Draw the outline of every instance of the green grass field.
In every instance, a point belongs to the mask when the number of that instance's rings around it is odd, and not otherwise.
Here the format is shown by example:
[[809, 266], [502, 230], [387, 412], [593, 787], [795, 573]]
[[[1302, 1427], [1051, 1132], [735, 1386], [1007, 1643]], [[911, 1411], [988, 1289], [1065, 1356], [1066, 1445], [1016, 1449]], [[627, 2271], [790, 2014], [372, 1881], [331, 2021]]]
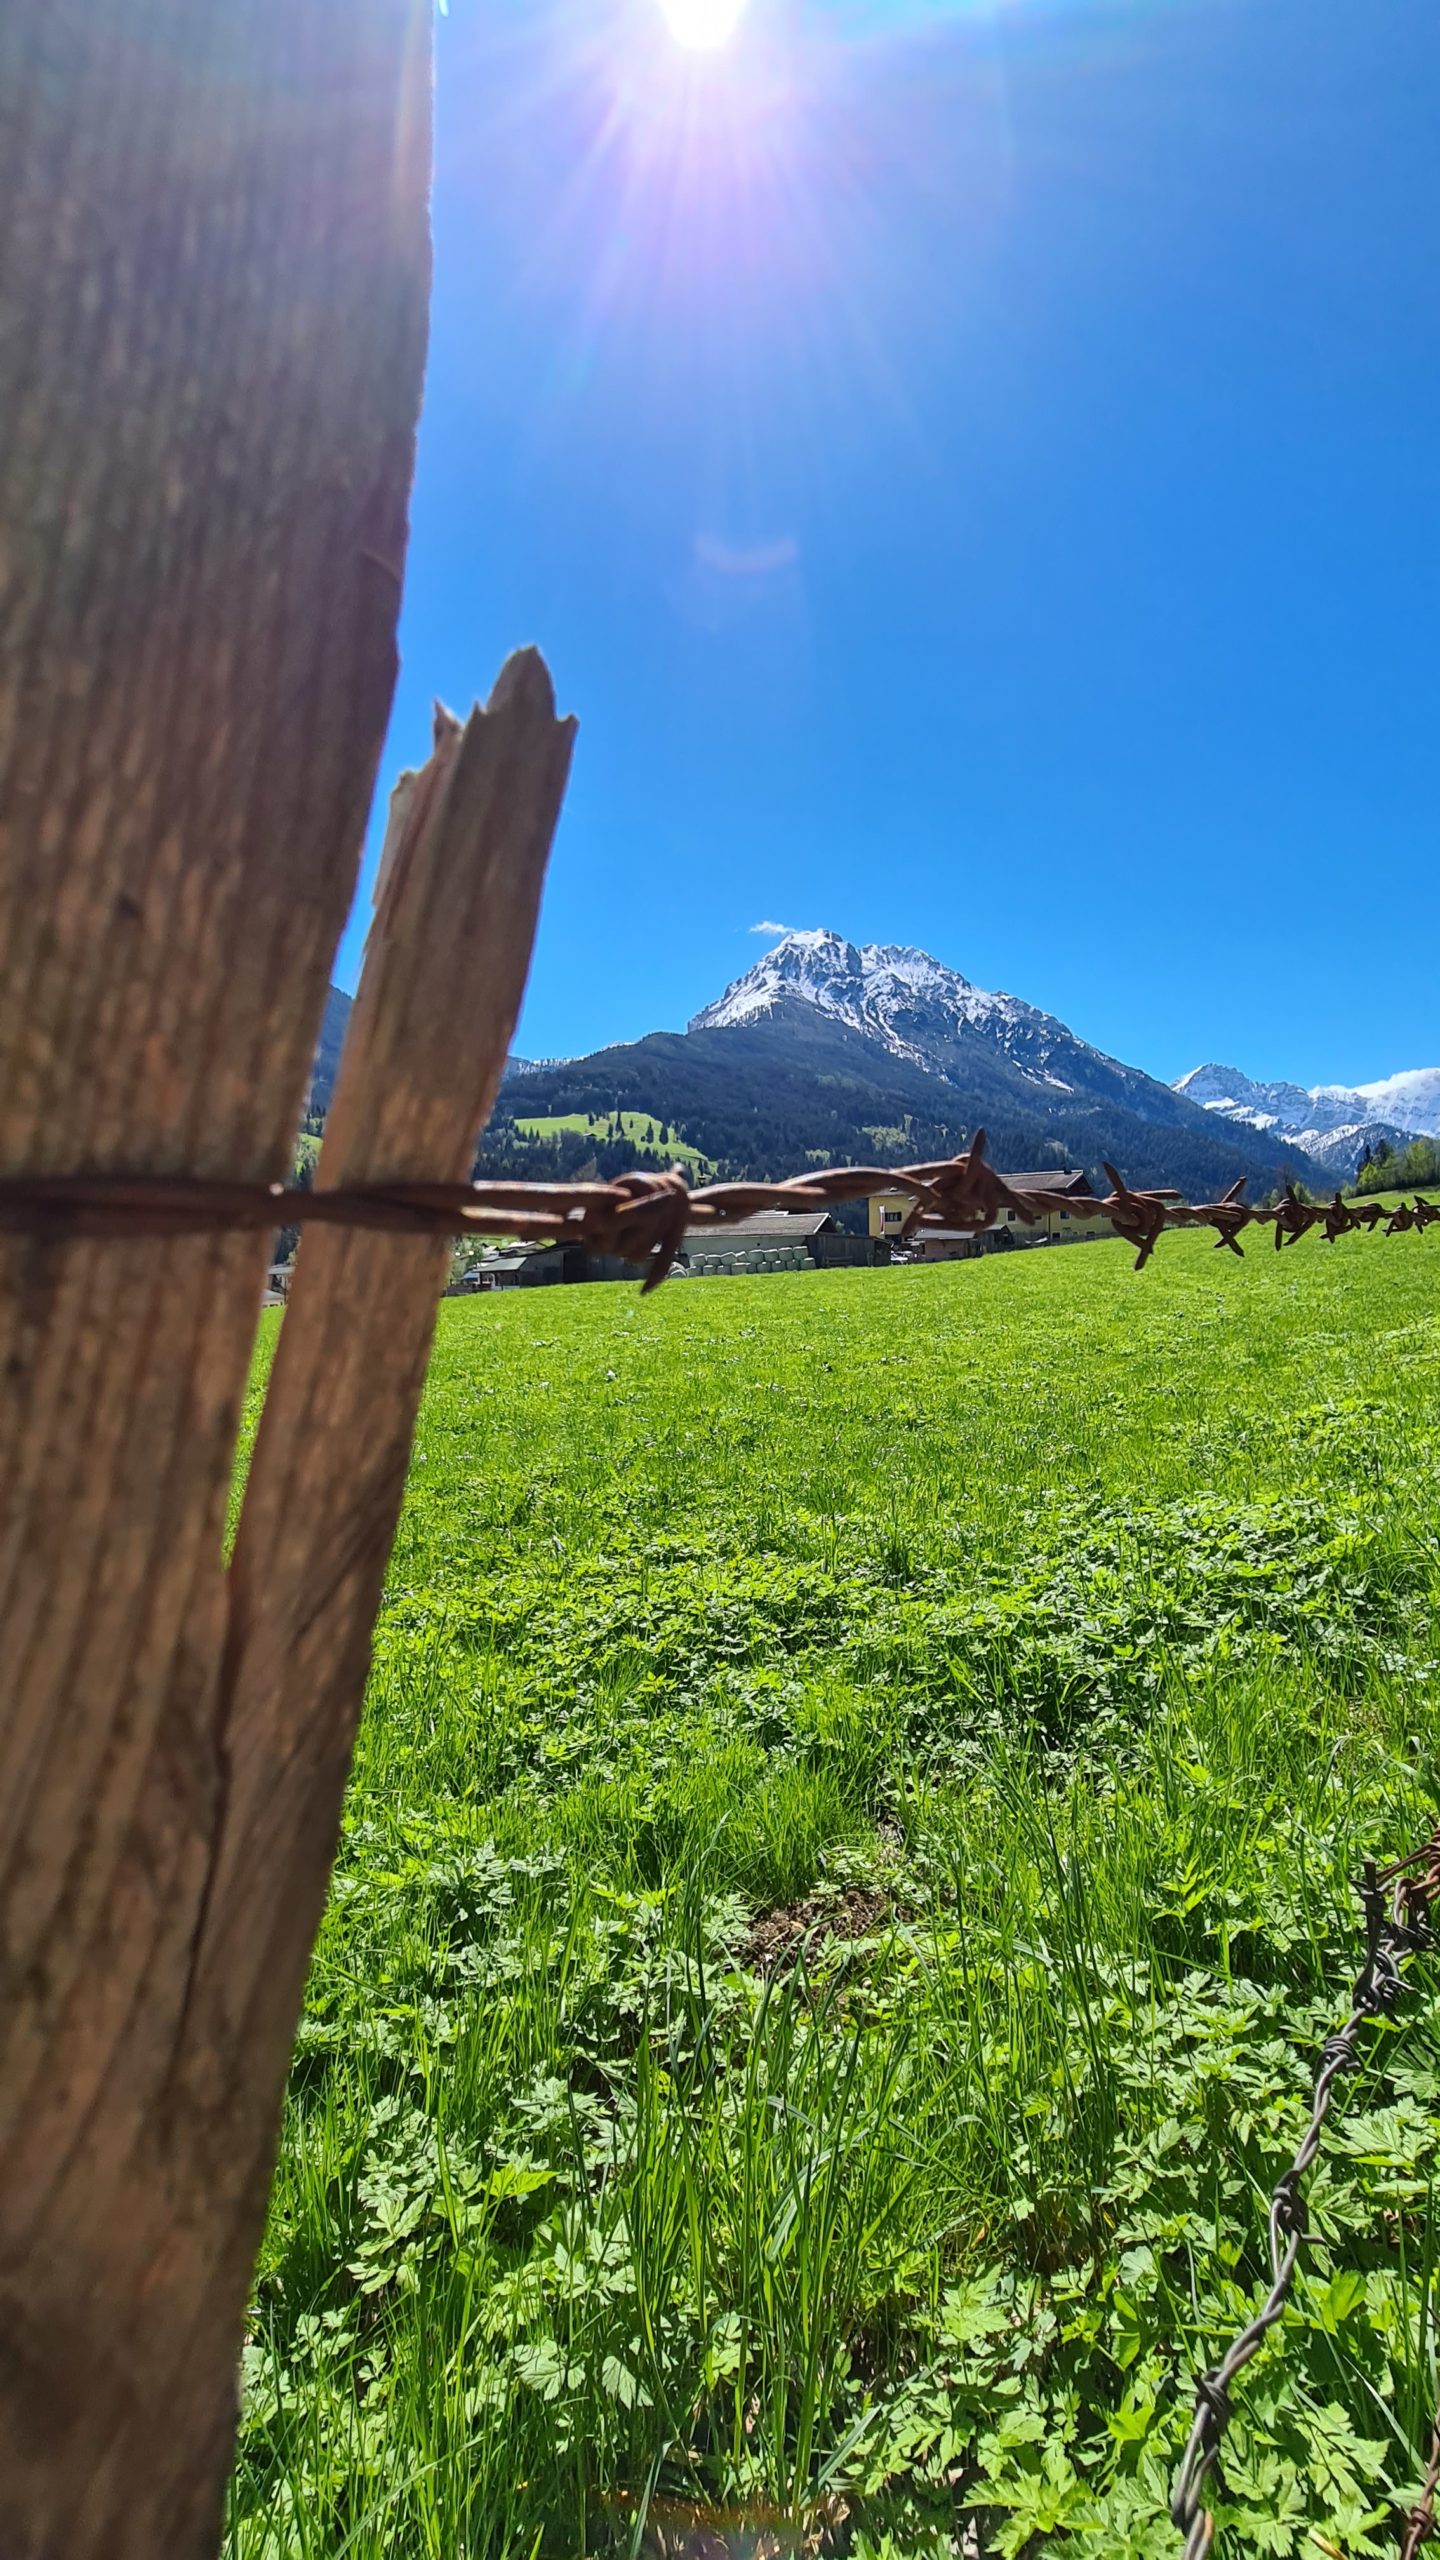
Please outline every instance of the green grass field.
[[[695, 1147], [685, 1144], [673, 1132], [661, 1148], [658, 1131], [665, 1123], [660, 1115], [636, 1111], [621, 1111], [619, 1115], [623, 1135], [637, 1146], [652, 1146], [671, 1162], [683, 1165], [693, 1180], [709, 1180], [714, 1170], [711, 1160]], [[578, 1114], [518, 1118], [514, 1125], [525, 1136], [544, 1139], [564, 1134], [579, 1134], [593, 1138], [599, 1146], [613, 1133], [616, 1114], [598, 1116]]]
[[[1228, 1256], [1175, 1236], [1142, 1276], [1112, 1244], [979, 1263], [638, 1292], [604, 1285], [446, 1304], [385, 1605], [343, 1845], [294, 2068], [280, 2172], [255, 2301], [230, 2533], [236, 2560], [466, 2560], [831, 2547], [864, 2560], [1023, 2552], [1172, 2555], [1165, 2507], [1194, 2377], [1261, 2299], [1267, 2193], [1303, 2126], [1320, 2041], [1343, 2016], [1359, 1949], [1353, 1874], [1423, 1837], [1435, 1810], [1440, 1243], [1424, 1236]], [[1435, 2385], [1433, 2185], [1440, 2142], [1440, 1963], [1418, 1962], [1417, 1986], [1338, 2101], [1293, 2308], [1236, 2390], [1219, 2553], [1388, 2554], [1423, 2465]], [[672, 2501], [745, 2510], [750, 2523], [686, 2545]]]

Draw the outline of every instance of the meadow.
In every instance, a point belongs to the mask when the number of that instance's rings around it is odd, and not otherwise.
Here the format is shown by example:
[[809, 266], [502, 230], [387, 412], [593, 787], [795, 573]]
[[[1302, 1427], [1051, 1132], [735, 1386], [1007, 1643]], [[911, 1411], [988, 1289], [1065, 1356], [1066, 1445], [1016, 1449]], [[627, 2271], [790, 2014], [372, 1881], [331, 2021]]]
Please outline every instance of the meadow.
[[682, 1164], [693, 1184], [711, 1179], [715, 1170], [712, 1160], [670, 1131], [662, 1143], [658, 1131], [667, 1125], [659, 1113], [626, 1110], [600, 1114], [577, 1113], [540, 1116], [525, 1115], [517, 1119], [514, 1126], [526, 1137], [544, 1140], [572, 1133], [593, 1139], [599, 1147], [611, 1135], [620, 1134], [634, 1145], [658, 1151], [668, 1163]]
[[[329, 1910], [316, 1954], [254, 2306], [228, 2536], [233, 2560], [493, 2560], [830, 2548], [866, 2560], [1057, 2551], [1171, 2555], [1166, 2504], [1193, 2383], [1264, 2291], [1266, 2198], [1304, 2123], [1319, 2044], [1344, 2013], [1359, 1953], [1356, 1869], [1419, 1841], [1434, 1820], [1440, 1243], [1431, 1235], [1229, 1256], [1177, 1235], [1141, 1276], [1113, 1243], [936, 1268], [521, 1292], [443, 1307]], [[1435, 2388], [1435, 2180], [1440, 2136], [1440, 1964], [1420, 1958], [1396, 2023], [1378, 2028], [1332, 2119], [1293, 2306], [1239, 2387], [1219, 2500], [1222, 2553], [1391, 2554], [1426, 2453]]]

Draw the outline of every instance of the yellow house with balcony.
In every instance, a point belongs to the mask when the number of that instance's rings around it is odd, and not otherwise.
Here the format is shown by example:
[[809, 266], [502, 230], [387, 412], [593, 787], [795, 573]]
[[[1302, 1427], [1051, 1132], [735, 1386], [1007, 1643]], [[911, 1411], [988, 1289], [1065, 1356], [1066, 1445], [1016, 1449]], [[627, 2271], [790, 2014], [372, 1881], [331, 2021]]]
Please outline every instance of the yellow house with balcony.
[[869, 1196], [868, 1204], [869, 1232], [872, 1238], [897, 1239], [913, 1203], [909, 1195], [897, 1192], [884, 1192]]
[[[973, 1258], [985, 1253], [1027, 1245], [1076, 1242], [1114, 1235], [1109, 1218], [1081, 1213], [1077, 1204], [1093, 1201], [1095, 1196], [1084, 1172], [1053, 1168], [1045, 1171], [1009, 1173], [1001, 1177], [1022, 1191], [1041, 1194], [1054, 1203], [1035, 1223], [1027, 1223], [1016, 1210], [1001, 1210], [991, 1225], [977, 1232], [934, 1227], [917, 1229], [903, 1241], [903, 1250], [924, 1261]], [[910, 1194], [884, 1190], [869, 1197], [868, 1208], [870, 1236], [901, 1244], [904, 1224], [913, 1204]]]

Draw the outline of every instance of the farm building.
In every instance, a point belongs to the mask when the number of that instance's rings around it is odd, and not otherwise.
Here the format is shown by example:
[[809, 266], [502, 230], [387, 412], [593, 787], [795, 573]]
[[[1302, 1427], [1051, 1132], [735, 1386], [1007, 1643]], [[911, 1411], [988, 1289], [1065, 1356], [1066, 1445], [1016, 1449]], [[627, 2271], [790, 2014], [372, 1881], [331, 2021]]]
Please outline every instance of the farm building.
[[455, 1285], [455, 1294], [465, 1294], [521, 1285], [525, 1265], [532, 1257], [528, 1247], [485, 1252], [480, 1261], [465, 1271]]
[[546, 1244], [530, 1247], [519, 1247], [485, 1255], [460, 1284], [462, 1293], [523, 1286], [548, 1285], [594, 1280], [635, 1279], [641, 1276], [641, 1267], [619, 1256], [596, 1253], [581, 1244]]
[[[1040, 1220], [1029, 1224], [1014, 1210], [1001, 1211], [992, 1225], [973, 1234], [967, 1230], [932, 1227], [919, 1229], [906, 1239], [905, 1250], [923, 1262], [964, 1259], [1017, 1246], [1087, 1241], [1114, 1234], [1110, 1221], [1102, 1216], [1077, 1216], [1073, 1202], [1094, 1200], [1093, 1190], [1084, 1172], [1065, 1169], [1009, 1173], [1002, 1177], [1019, 1189], [1044, 1195], [1055, 1203]], [[869, 1231], [873, 1238], [898, 1238], [912, 1204], [907, 1194], [896, 1192], [873, 1194], [869, 1202]]]
[[[827, 1211], [799, 1213], [761, 1211], [727, 1228], [697, 1225], [688, 1230], [677, 1268], [694, 1276], [741, 1275], [887, 1263], [890, 1247], [881, 1239], [844, 1233]], [[616, 1255], [598, 1253], [580, 1244], [556, 1244], [489, 1252], [454, 1285], [457, 1295], [481, 1290], [601, 1280], [634, 1280], [641, 1276], [641, 1267]]]
[[682, 1256], [691, 1274], [702, 1276], [872, 1265], [889, 1261], [889, 1247], [882, 1237], [847, 1235], [828, 1211], [797, 1212], [762, 1210], [728, 1227], [698, 1226], [688, 1229]]

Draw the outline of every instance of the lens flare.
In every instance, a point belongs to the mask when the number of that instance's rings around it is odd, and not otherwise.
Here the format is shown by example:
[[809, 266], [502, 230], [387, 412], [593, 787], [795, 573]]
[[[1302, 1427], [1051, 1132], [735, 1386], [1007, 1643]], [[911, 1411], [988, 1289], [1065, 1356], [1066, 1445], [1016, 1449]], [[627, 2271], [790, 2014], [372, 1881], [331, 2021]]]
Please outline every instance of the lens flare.
[[715, 50], [723, 46], [735, 32], [746, 6], [746, 0], [659, 0], [671, 34], [677, 42], [693, 50]]

